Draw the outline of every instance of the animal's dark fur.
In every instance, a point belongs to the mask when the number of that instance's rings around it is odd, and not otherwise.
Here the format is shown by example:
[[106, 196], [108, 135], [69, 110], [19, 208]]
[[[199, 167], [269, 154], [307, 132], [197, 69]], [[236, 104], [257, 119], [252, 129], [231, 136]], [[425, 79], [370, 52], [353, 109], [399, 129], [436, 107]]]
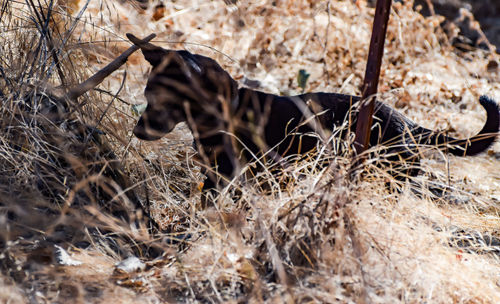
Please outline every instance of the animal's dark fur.
[[[220, 176], [231, 178], [245, 161], [269, 151], [272, 158], [278, 159], [283, 156], [303, 153], [314, 149], [318, 143], [318, 136], [311, 136], [323, 130], [330, 131], [344, 123], [352, 111], [352, 105], [359, 101], [359, 97], [330, 93], [311, 93], [288, 97], [279, 96], [245, 88], [238, 89], [236, 81], [213, 60], [207, 57], [183, 51], [166, 50], [128, 35], [129, 39], [141, 49], [145, 57], [153, 67], [145, 92], [148, 105], [133, 132], [138, 138], [146, 140], [156, 140], [172, 130], [181, 120], [187, 122], [196, 140], [198, 152]], [[487, 114], [486, 123], [477, 136], [464, 140], [458, 140], [419, 126], [390, 107], [377, 101], [370, 143], [371, 147], [381, 142], [394, 152], [413, 163], [419, 161], [419, 154], [415, 153], [417, 145], [434, 145], [454, 155], [474, 155], [485, 150], [494, 142], [500, 127], [500, 114], [497, 104], [492, 100], [484, 96], [479, 99]], [[214, 174], [209, 174], [204, 186], [205, 190], [215, 188], [219, 182]], [[351, 127], [355, 127], [355, 119]]]

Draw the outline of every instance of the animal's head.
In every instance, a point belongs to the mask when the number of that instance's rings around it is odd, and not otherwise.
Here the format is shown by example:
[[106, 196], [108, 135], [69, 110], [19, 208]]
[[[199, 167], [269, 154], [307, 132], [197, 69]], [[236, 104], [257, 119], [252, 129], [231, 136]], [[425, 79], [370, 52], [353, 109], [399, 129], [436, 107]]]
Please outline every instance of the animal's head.
[[180, 122], [185, 121], [191, 118], [196, 123], [197, 117], [221, 108], [220, 102], [229, 102], [237, 96], [237, 84], [231, 77], [216, 61], [204, 56], [192, 54], [185, 50], [177, 51], [163, 49], [150, 43], [146, 43], [131, 34], [126, 35], [135, 45], [141, 48], [146, 60], [153, 66], [145, 91], [145, 95], [148, 103], [146, 110], [141, 116], [133, 132], [139, 138], [145, 140], [156, 140], [168, 133]]

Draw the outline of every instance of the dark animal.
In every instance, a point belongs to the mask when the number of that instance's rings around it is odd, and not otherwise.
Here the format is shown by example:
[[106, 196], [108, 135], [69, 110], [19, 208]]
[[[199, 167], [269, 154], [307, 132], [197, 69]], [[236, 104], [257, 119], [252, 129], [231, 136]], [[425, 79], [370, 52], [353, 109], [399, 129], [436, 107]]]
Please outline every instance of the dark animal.
[[[352, 105], [359, 101], [360, 97], [330, 93], [311, 93], [287, 97], [279, 96], [245, 88], [238, 89], [237, 82], [212, 59], [185, 51], [167, 50], [142, 41], [129, 34], [128, 38], [141, 49], [146, 59], [153, 66], [145, 91], [148, 105], [132, 132], [139, 138], [145, 140], [156, 140], [172, 130], [179, 122], [186, 121], [194, 136], [198, 152], [208, 166], [208, 177], [203, 190], [214, 189], [224, 179], [233, 178], [243, 163], [265, 154], [276, 161], [284, 156], [304, 153], [315, 148], [319, 141], [318, 135], [325, 131], [330, 132], [344, 123], [352, 113], [355, 117]], [[500, 113], [497, 104], [492, 100], [484, 96], [479, 100], [487, 113], [486, 123], [478, 135], [462, 141], [419, 126], [390, 107], [377, 101], [370, 143], [371, 147], [381, 143], [387, 146], [387, 151], [395, 152], [395, 159], [402, 158], [414, 165], [419, 159], [417, 145], [434, 145], [454, 155], [475, 155], [485, 150], [494, 142], [500, 127]], [[351, 127], [356, 127], [354, 119]], [[415, 175], [415, 171], [405, 173]]]

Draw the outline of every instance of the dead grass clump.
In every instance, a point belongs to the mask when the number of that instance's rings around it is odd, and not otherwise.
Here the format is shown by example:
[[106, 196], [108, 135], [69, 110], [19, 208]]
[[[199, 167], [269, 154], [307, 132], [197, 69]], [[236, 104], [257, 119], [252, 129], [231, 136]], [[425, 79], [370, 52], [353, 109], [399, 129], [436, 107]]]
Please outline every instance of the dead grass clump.
[[[50, 269], [50, 265], [67, 263], [59, 261], [56, 244], [67, 248], [70, 244], [84, 249], [93, 243], [104, 245], [114, 254], [125, 256], [135, 252], [139, 255], [147, 255], [149, 246], [143, 244], [149, 240], [146, 216], [128, 178], [123, 173], [119, 160], [106, 141], [97, 118], [89, 114], [88, 99], [78, 100], [68, 99], [64, 93], [67, 87], [73, 85], [86, 71], [82, 68], [82, 53], [69, 47], [74, 41], [71, 35], [77, 20], [67, 18], [67, 10], [51, 2], [24, 3], [10, 2], [2, 3], [0, 73], [1, 92], [0, 127], [0, 173], [1, 243], [2, 257], [0, 262], [3, 274], [11, 281], [27, 291], [27, 296], [36, 296], [37, 291], [48, 297], [53, 296], [55, 277], [63, 278]], [[48, 287], [40, 287], [44, 280]], [[59, 20], [69, 20], [65, 24]]]

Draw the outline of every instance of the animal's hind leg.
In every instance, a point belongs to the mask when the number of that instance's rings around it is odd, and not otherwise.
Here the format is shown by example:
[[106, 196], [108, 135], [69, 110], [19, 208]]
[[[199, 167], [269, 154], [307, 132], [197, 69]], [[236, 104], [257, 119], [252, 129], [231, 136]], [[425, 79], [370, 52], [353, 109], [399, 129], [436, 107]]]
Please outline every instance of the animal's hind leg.
[[400, 160], [393, 160], [391, 165], [393, 166], [391, 175], [395, 178], [396, 181], [404, 183], [407, 182], [410, 184], [410, 189], [418, 198], [423, 198], [425, 192], [430, 193], [436, 198], [441, 198], [447, 195], [447, 193], [449, 190], [446, 185], [441, 185], [434, 183], [424, 183], [422, 180], [413, 178], [422, 172], [420, 165], [420, 158], [413, 153], [409, 152], [404, 152], [406, 153], [402, 153], [403, 158]]
[[418, 183], [415, 183], [414, 178], [420, 173], [420, 167], [419, 158], [415, 157], [414, 153], [410, 152], [392, 151], [387, 151], [384, 153], [380, 153], [377, 157], [377, 166], [393, 178], [385, 183], [387, 189], [390, 191], [395, 191], [399, 192], [403, 189], [400, 187], [406, 183], [410, 183], [412, 190], [416, 185], [418, 189]]
[[420, 170], [420, 158], [418, 154], [406, 147], [403, 151], [396, 149], [390, 150], [385, 154], [388, 156], [383, 156], [385, 165], [386, 164], [389, 171], [390, 175], [394, 177], [397, 181], [404, 182], [408, 180], [411, 181], [411, 179], [419, 174]]

